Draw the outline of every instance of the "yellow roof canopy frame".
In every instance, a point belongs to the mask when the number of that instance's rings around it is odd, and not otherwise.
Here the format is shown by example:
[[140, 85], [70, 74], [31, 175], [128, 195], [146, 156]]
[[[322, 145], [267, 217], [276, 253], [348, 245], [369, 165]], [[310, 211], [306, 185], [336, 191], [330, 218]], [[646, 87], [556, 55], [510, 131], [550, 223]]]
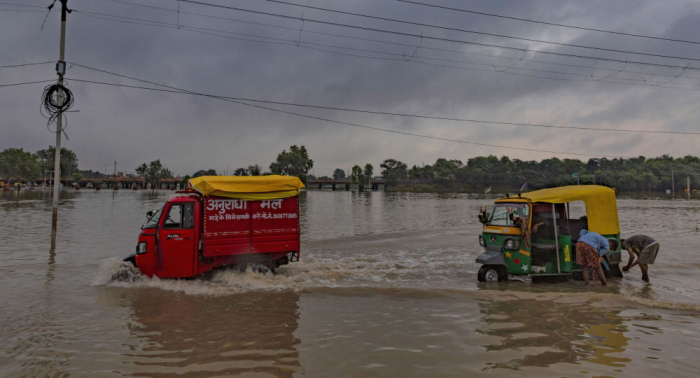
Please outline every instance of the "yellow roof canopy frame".
[[195, 178], [189, 180], [188, 184], [190, 188], [198, 192], [203, 196], [217, 196], [244, 200], [248, 201], [278, 199], [292, 197], [298, 195], [304, 185], [299, 178], [290, 176], [269, 175], [267, 176], [203, 176]]
[[[596, 185], [578, 185], [576, 186], [569, 186], [539, 190], [522, 194], [520, 198], [533, 203], [542, 203], [559, 204], [577, 201], [582, 201], [585, 203], [589, 230], [604, 235], [608, 235], [619, 234], [620, 232], [615, 190], [607, 187]], [[496, 202], [511, 202], [519, 198], [513, 197], [508, 198], [501, 198]]]

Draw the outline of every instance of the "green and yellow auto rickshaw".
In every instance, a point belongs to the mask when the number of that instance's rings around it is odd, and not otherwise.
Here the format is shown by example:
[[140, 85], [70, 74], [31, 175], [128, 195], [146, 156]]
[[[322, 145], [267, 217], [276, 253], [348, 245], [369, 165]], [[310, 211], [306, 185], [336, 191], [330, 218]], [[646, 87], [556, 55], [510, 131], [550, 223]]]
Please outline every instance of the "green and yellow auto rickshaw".
[[[615, 277], [622, 277], [619, 265], [621, 260], [620, 241], [620, 232], [615, 190], [606, 187], [594, 185], [581, 185], [546, 189], [506, 197], [496, 200], [491, 212], [483, 211], [479, 217], [484, 226], [478, 241], [485, 251], [475, 260], [481, 265], [478, 275], [479, 282], [501, 281], [507, 280], [509, 275], [520, 276], [532, 275], [533, 282], [542, 281], [547, 278], [570, 279], [574, 275], [581, 272], [581, 267], [576, 264], [576, 246], [581, 230], [588, 230], [596, 232], [609, 239], [615, 240], [616, 248], [600, 258], [605, 273]], [[578, 213], [584, 212], [582, 216], [572, 216], [572, 205]]]

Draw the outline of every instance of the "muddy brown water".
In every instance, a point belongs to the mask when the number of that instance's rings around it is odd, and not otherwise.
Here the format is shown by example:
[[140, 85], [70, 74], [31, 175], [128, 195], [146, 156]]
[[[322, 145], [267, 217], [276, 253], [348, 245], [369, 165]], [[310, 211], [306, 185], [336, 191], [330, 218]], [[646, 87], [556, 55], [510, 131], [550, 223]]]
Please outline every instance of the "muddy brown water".
[[496, 284], [480, 284], [476, 281], [479, 225], [475, 214], [492, 200], [465, 195], [335, 192], [302, 192], [303, 261], [281, 268], [276, 276], [224, 271], [208, 281], [145, 279], [133, 282], [110, 280], [119, 269], [119, 260], [133, 251], [146, 211], [160, 206], [173, 192], [83, 190], [63, 193], [56, 251], [50, 252], [51, 207], [48, 192], [34, 191], [0, 193], [0, 376], [157, 377], [288, 377], [563, 376], [697, 376], [700, 369], [700, 261], [698, 257], [700, 201], [618, 200], [623, 237], [645, 232], [661, 243], [660, 256], [650, 270], [651, 284], [642, 283], [639, 270], [606, 286], [585, 286], [580, 282], [533, 285], [525, 279]]

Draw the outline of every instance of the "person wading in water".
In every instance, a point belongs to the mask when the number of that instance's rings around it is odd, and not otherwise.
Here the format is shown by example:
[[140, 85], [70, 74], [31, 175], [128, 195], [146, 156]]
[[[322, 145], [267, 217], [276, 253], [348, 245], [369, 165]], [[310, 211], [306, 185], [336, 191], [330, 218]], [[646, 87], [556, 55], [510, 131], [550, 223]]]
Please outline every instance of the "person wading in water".
[[617, 247], [612, 242], [597, 233], [586, 230], [581, 230], [579, 239], [576, 245], [576, 263], [582, 266], [583, 277], [586, 285], [590, 285], [589, 272], [589, 268], [594, 268], [594, 279], [596, 273], [603, 286], [607, 284], [604, 273], [600, 264], [600, 256], [604, 255], [612, 248]]
[[[628, 264], [624, 267], [622, 269], [624, 273], [628, 273], [630, 269], [637, 265], [639, 265], [642, 272], [642, 279], [647, 282], [649, 282], [648, 271], [648, 265], [653, 264], [657, 255], [659, 248], [659, 243], [651, 237], [644, 235], [635, 235], [622, 241], [622, 248], [627, 250], [630, 256]], [[637, 255], [637, 258], [635, 262], [635, 255]]]

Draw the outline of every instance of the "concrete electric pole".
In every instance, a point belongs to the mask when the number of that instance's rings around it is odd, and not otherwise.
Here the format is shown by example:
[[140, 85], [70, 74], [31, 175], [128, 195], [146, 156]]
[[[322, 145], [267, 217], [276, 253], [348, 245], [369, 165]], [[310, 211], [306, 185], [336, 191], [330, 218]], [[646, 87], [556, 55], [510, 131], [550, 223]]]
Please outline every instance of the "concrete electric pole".
[[[60, 167], [61, 145], [61, 137], [63, 122], [62, 123], [63, 115], [60, 111], [57, 118], [55, 154], [54, 181], [52, 211], [52, 240], [55, 240], [57, 224], [60, 182], [61, 174]], [[66, 66], [65, 59], [65, 39], [67, 8], [67, 0], [59, 0], [61, 3], [61, 23], [60, 46], [60, 57], [57, 63], [56, 68], [59, 78], [58, 83], [59, 87], [58, 94], [58, 106], [62, 108], [64, 99], [63, 86]]]
[[675, 182], [674, 175], [674, 171], [672, 168], [672, 200], [675, 196]]

